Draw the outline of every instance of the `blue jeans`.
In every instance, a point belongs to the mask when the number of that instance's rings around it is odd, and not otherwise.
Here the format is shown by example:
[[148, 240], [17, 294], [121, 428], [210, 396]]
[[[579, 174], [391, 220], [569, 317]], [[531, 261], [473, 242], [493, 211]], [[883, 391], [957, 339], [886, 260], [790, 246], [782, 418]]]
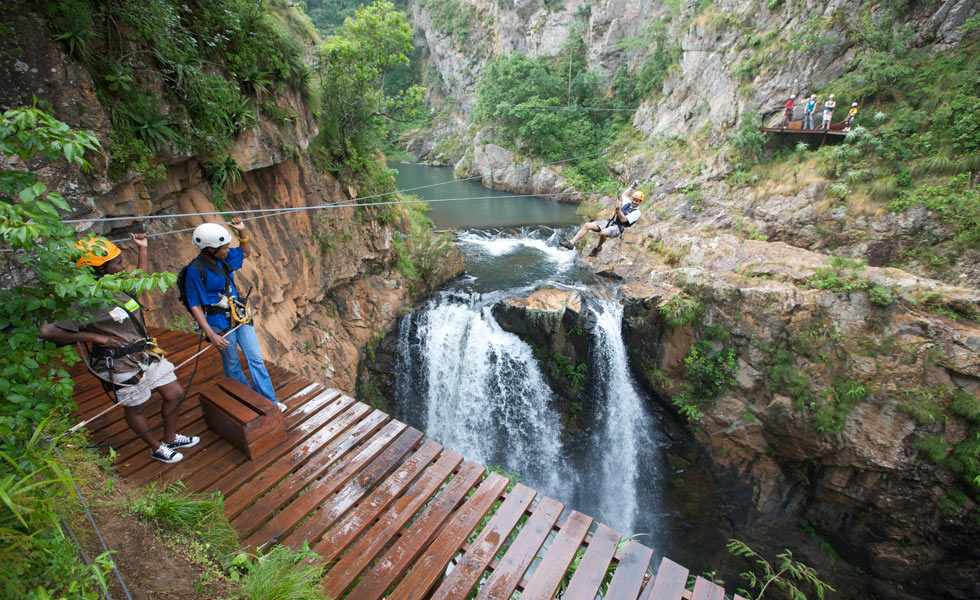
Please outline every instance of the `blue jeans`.
[[804, 122], [803, 129], [813, 129], [814, 127], [813, 113], [812, 112], [808, 113], [805, 113], [804, 118]]
[[244, 325], [229, 334], [226, 338], [230, 344], [227, 349], [220, 351], [225, 376], [233, 379], [248, 386], [239, 359], [238, 348], [240, 347], [246, 359], [251, 380], [251, 388], [264, 397], [274, 402], [278, 402], [271, 379], [265, 367], [258, 341], [252, 325]]

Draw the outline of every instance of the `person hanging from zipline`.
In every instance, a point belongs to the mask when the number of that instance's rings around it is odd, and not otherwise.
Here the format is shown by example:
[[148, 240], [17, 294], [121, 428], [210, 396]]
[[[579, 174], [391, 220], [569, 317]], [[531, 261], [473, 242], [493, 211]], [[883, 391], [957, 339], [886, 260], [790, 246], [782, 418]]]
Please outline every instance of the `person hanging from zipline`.
[[[224, 375], [248, 386], [241, 365], [238, 351], [240, 347], [247, 362], [252, 389], [285, 411], [286, 406], [277, 399], [274, 387], [266, 368], [252, 323], [246, 297], [242, 299], [235, 285], [234, 272], [242, 267], [245, 259], [252, 255], [249, 237], [243, 235], [245, 227], [240, 217], [234, 217], [230, 223], [240, 244], [235, 249], [228, 246], [233, 238], [225, 227], [216, 223], [205, 223], [196, 227], [192, 235], [192, 242], [201, 252], [180, 274], [178, 283], [186, 297], [182, 298], [204, 334], [221, 353]], [[221, 336], [227, 331], [226, 337]]]
[[590, 231], [600, 233], [599, 242], [590, 253], [590, 257], [595, 257], [599, 254], [606, 239], [620, 236], [626, 228], [636, 223], [640, 216], [639, 206], [644, 199], [644, 193], [639, 189], [639, 182], [634, 180], [621, 196], [619, 204], [614, 207], [614, 216], [607, 221], [598, 220], [586, 223], [582, 226], [571, 240], [563, 240], [559, 245], [572, 251], [576, 243]]
[[[42, 324], [39, 337], [59, 344], [90, 343], [88, 354], [89, 367], [115, 402], [123, 406], [125, 422], [150, 446], [152, 458], [165, 463], [176, 463], [184, 457], [177, 449], [198, 445], [200, 438], [176, 433], [178, 407], [184, 396], [184, 391], [176, 377], [173, 364], [163, 357], [148, 334], [139, 301], [127, 293], [116, 294], [112, 304], [95, 310], [80, 309], [81, 315], [78, 319]], [[127, 269], [118, 246], [104, 238], [95, 237], [77, 242], [74, 246], [83, 252], [76, 264], [80, 267], [93, 267], [96, 277], [119, 273]], [[163, 437], [159, 440], [148, 423], [144, 407], [154, 391], [159, 391], [162, 397]], [[129, 234], [138, 249], [138, 268], [147, 273], [149, 267], [146, 234]]]

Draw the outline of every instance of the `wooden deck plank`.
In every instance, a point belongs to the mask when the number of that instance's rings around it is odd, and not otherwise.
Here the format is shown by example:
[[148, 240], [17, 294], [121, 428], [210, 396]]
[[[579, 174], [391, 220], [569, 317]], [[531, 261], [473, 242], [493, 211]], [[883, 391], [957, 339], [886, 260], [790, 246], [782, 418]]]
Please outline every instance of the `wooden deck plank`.
[[[389, 489], [402, 490], [427, 466], [436, 458], [443, 447], [430, 439], [416, 450], [413, 454], [400, 464], [387, 455], [393, 453], [397, 449], [394, 445], [344, 488], [323, 504], [315, 514], [280, 542], [285, 545], [298, 549], [305, 540], [311, 548], [315, 547], [323, 534], [336, 524], [343, 514], [359, 502], [365, 508], [378, 507], [380, 497]], [[378, 512], [384, 509], [397, 492], [391, 490], [387, 495], [388, 499]], [[344, 524], [350, 523], [357, 517], [348, 514]], [[397, 472], [391, 475], [396, 466]], [[372, 490], [371, 495], [363, 499]]]
[[[183, 451], [184, 460], [174, 466], [152, 461], [142, 440], [121, 441], [133, 435], [118, 408], [86, 425], [93, 443], [116, 441], [119, 471], [131, 484], [186, 482], [193, 492], [223, 491], [232, 521], [252, 546], [278, 542], [297, 548], [306, 540], [331, 568], [321, 586], [332, 597], [379, 599], [390, 591], [391, 600], [432, 598], [443, 600], [466, 598], [485, 577], [476, 598], [508, 598], [523, 585], [522, 598], [550, 600], [587, 535], [592, 519], [574, 511], [560, 528], [532, 574], [523, 579], [561, 515], [563, 504], [546, 497], [528, 511], [536, 492], [522, 485], [510, 492], [470, 546], [465, 540], [501, 497], [507, 480], [493, 473], [479, 484], [483, 466], [462, 461], [462, 457], [384, 414], [274, 364], [266, 364], [278, 397], [286, 403], [286, 441], [252, 462], [207, 428], [195, 390], [224, 378], [220, 357], [213, 350], [201, 356], [190, 393], [179, 410], [178, 432], [202, 437], [198, 446]], [[620, 534], [601, 524], [591, 538], [563, 597], [569, 600], [593, 600], [615, 556], [615, 573], [605, 597], [650, 600], [724, 600], [724, 589], [702, 578], [696, 578], [693, 592], [685, 591], [687, 570], [664, 557], [658, 574], [644, 588], [643, 582], [653, 551], [631, 540], [617, 556]], [[68, 368], [75, 382], [76, 417], [90, 418], [111, 405], [98, 380], [80, 364]], [[151, 328], [175, 365], [198, 352], [198, 335]], [[161, 396], [154, 394], [145, 406], [152, 427], [159, 418]], [[493, 559], [506, 546], [522, 516], [531, 514], [499, 562]], [[182, 385], [188, 385], [193, 362], [177, 373]]]
[[486, 568], [507, 539], [536, 496], [536, 491], [522, 484], [517, 484], [480, 534], [469, 547], [462, 557], [432, 596], [432, 600], [464, 600], [478, 581]]
[[505, 490], [508, 484], [508, 479], [497, 473], [490, 473], [473, 494], [453, 515], [447, 524], [439, 530], [438, 535], [428, 548], [412, 565], [408, 572], [392, 593], [388, 596], [388, 600], [422, 600], [445, 573], [448, 563], [459, 551], [469, 536]]
[[564, 507], [562, 503], [545, 496], [534, 509], [530, 518], [476, 596], [477, 600], [486, 600], [504, 598], [510, 598], [559, 518]]
[[325, 563], [330, 563], [344, 552], [361, 533], [377, 521], [372, 530], [372, 536], [362, 536], [343, 559], [349, 563], [362, 559], [365, 565], [387, 543], [419, 508], [435, 493], [438, 488], [462, 462], [462, 457], [457, 453], [447, 450], [434, 464], [430, 466], [406, 492], [401, 492], [415, 477], [409, 473], [390, 478], [350, 515], [346, 518], [344, 523], [327, 532], [313, 549]]
[[606, 595], [607, 598], [637, 600], [654, 551], [631, 539], [626, 545], [617, 564], [616, 570]]
[[357, 475], [360, 470], [387, 450], [389, 446], [396, 446], [398, 451], [392, 458], [392, 462], [397, 461], [415, 445], [422, 436], [420, 432], [397, 421], [392, 421], [364, 443], [353, 456], [345, 457], [343, 463], [318, 480], [312, 482], [304, 492], [266, 523], [249, 531], [244, 524], [249, 521], [248, 511], [239, 516], [238, 522], [234, 522], [247, 546], [255, 548], [277, 541], [313, 512], [319, 504], [324, 501]]
[[[313, 414], [288, 430], [286, 442], [256, 459], [249, 461], [239, 452], [229, 455], [205, 469], [199, 470], [187, 482], [189, 489], [196, 491], [209, 493], [217, 490], [227, 496], [268, 466], [306, 441], [320, 429], [342, 414], [354, 404], [354, 400], [348, 396], [338, 395], [329, 400], [327, 406], [314, 410]], [[305, 416], [310, 406], [317, 404], [314, 399], [302, 407], [300, 411], [287, 411], [287, 422]], [[326, 397], [333, 395], [333, 390], [327, 390], [322, 394]]]
[[[449, 515], [451, 511], [473, 486], [484, 472], [483, 467], [474, 463], [465, 463], [454, 477], [435, 497], [426, 507], [422, 514], [371, 569], [352, 591], [350, 597], [365, 600], [376, 599], [382, 596], [388, 588], [404, 571], [423, 546]], [[383, 549], [420, 507], [417, 505], [410, 514], [399, 513], [397, 520], [400, 524], [395, 528], [391, 527], [394, 521], [382, 522], [367, 532], [364, 537], [380, 543], [368, 543], [362, 548], [356, 545], [335, 566], [324, 579], [323, 586], [328, 597], [337, 598], [350, 586], [375, 557], [375, 553]], [[367, 549], [365, 553], [355, 552]]]
[[641, 597], [645, 600], [679, 600], [686, 587], [688, 570], [664, 556], [654, 579], [644, 591]]
[[[225, 477], [236, 481], [243, 480], [242, 484], [233, 491], [216, 486], [220, 482], [213, 482], [206, 491], [220, 490], [227, 500], [237, 494], [241, 494], [241, 502], [246, 505], [261, 493], [275, 485], [278, 481], [297, 469], [316, 452], [341, 436], [349, 428], [369, 414], [371, 408], [359, 403], [353, 403], [321, 427], [307, 435], [303, 441], [275, 459], [248, 462]], [[191, 482], [197, 489], [197, 482], [192, 478]], [[255, 476], [248, 478], [250, 473]], [[202, 477], [209, 475], [205, 473]]]
[[[179, 480], [187, 480], [199, 471], [224, 458], [232, 452], [239, 451], [225, 441], [216, 433], [209, 429], [201, 436], [201, 450], [158, 474], [154, 477], [147, 474], [137, 474], [132, 480], [139, 485], [143, 485], [154, 479], [163, 484], [173, 483]], [[295, 409], [293, 414], [287, 414], [285, 421], [287, 432], [308, 415], [310, 411], [297, 411], [300, 407], [312, 400], [317, 392], [323, 391], [324, 387], [314, 384], [297, 393], [292, 396]], [[311, 408], [324, 406], [325, 402], [321, 400], [315, 403]]]
[[717, 585], [699, 576], [695, 579], [695, 585], [693, 591], [691, 600], [724, 600], [725, 596], [724, 589]]
[[[254, 517], [259, 518], [263, 513], [270, 514], [301, 491], [307, 484], [327, 471], [350, 449], [369, 437], [389, 419], [388, 415], [379, 411], [372, 411], [362, 419], [352, 420], [350, 428], [344, 428], [336, 437], [313, 452], [279, 460], [247, 484], [226, 498], [226, 515], [234, 522], [238, 515], [247, 510]], [[246, 522], [238, 521], [244, 526]]]
[[603, 524], [599, 524], [563, 596], [563, 600], [594, 600], [606, 575], [610, 563], [614, 556], [621, 538], [621, 534]]
[[569, 515], [521, 594], [521, 598], [525, 600], [550, 600], [557, 590], [569, 566], [574, 559], [593, 522], [593, 518], [573, 510]]
[[[117, 471], [122, 475], [127, 477], [147, 467], [170, 467], [166, 463], [162, 463], [151, 458], [151, 452], [145, 442], [141, 439], [136, 439], [125, 446], [126, 458], [120, 458], [114, 465]], [[207, 430], [207, 425], [204, 421], [199, 407], [195, 407], [178, 419], [178, 431], [187, 435], [200, 435]], [[198, 447], [186, 449], [189, 452], [198, 452]]]

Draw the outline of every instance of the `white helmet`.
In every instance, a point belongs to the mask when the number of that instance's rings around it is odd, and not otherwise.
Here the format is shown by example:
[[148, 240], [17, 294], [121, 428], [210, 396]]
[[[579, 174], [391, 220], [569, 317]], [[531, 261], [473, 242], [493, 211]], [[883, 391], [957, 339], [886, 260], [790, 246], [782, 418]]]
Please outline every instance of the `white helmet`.
[[193, 233], [192, 238], [193, 243], [198, 249], [211, 248], [219, 248], [231, 242], [232, 237], [224, 226], [216, 223], [205, 223], [196, 227]]

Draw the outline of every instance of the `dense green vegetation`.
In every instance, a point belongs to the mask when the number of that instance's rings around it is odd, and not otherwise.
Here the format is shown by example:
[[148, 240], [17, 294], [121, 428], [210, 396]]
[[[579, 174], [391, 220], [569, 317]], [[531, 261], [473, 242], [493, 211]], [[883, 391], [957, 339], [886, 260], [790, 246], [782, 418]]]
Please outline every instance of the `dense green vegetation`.
[[[0, 354], [4, 359], [0, 382], [0, 476], [0, 554], [4, 562], [0, 593], [5, 598], [97, 598], [96, 582], [104, 579], [107, 567], [103, 556], [91, 569], [81, 564], [60, 520], [77, 507], [66, 459], [56, 454], [48, 438], [67, 430], [72, 406], [72, 383], [64, 366], [78, 360], [72, 347], [59, 348], [36, 337], [39, 323], [77, 317], [79, 310], [107, 304], [121, 289], [137, 294], [173, 284], [174, 274], [123, 273], [96, 278], [90, 268], [76, 268], [75, 230], [60, 222], [59, 211], [69, 208], [62, 196], [48, 191], [32, 172], [17, 170], [0, 171], [0, 247], [16, 252], [4, 274], [13, 276], [18, 283], [0, 291], [0, 301], [5, 309], [0, 315]], [[75, 130], [35, 108], [17, 108], [0, 115], [0, 151], [6, 157], [15, 156], [32, 163], [64, 159], [81, 168], [90, 168], [86, 155], [99, 152], [99, 144], [93, 135]]]
[[[524, 143], [534, 155], [550, 160], [599, 154], [608, 146], [629, 113], [578, 111], [577, 107], [611, 107], [611, 100], [603, 93], [598, 76], [585, 68], [585, 48], [581, 40], [573, 38], [559, 56], [530, 58], [522, 54], [497, 57], [488, 63], [478, 84], [473, 118], [478, 121], [497, 124], [503, 136], [512, 144]], [[566, 173], [575, 184], [585, 189], [614, 186], [603, 156], [592, 156], [574, 162]]]
[[[822, 175], [829, 179], [828, 197], [899, 212], [918, 206], [925, 207], [948, 224], [954, 236], [950, 240], [907, 239], [897, 266], [916, 263], [933, 275], [943, 277], [963, 250], [980, 249], [980, 196], [970, 178], [980, 170], [980, 123], [975, 117], [980, 105], [980, 22], [974, 17], [960, 28], [965, 38], [959, 45], [941, 49], [915, 41], [902, 9], [889, 4], [886, 10], [873, 13], [867, 4], [851, 19], [836, 14], [808, 20], [791, 45], [814, 47], [827, 43], [824, 36], [831, 28], [845, 24], [856, 55], [846, 75], [815, 91], [822, 97], [834, 92], [841, 108], [858, 101], [860, 108], [855, 127], [844, 144], [808, 152], [776, 155], [774, 163], [813, 157]], [[750, 119], [742, 119], [742, 126], [731, 140], [743, 162], [764, 159], [764, 140], [749, 124]]]
[[164, 170], [157, 158], [159, 152], [189, 151], [214, 167], [207, 169], [220, 204], [224, 184], [232, 182], [226, 174], [235, 172], [229, 153], [236, 134], [254, 127], [261, 111], [282, 119], [284, 110], [276, 98], [286, 88], [294, 90], [308, 100], [315, 100], [307, 58], [307, 45], [313, 30], [305, 14], [292, 8], [285, 0], [264, 1], [234, 0], [182, 3], [171, 0], [126, 0], [109, 4], [84, 0], [38, 0], [38, 4], [56, 40], [61, 40], [69, 54], [85, 64], [97, 87], [99, 98], [108, 111], [113, 125], [109, 149], [110, 173], [119, 178], [132, 168], [148, 177], [162, 177]]
[[321, 121], [321, 133], [316, 143], [314, 159], [327, 169], [337, 172], [343, 167], [356, 171], [362, 170], [386, 137], [391, 122], [406, 121], [416, 116], [422, 101], [422, 86], [413, 85], [394, 91], [388, 86], [388, 79], [396, 68], [409, 66], [411, 51], [411, 31], [403, 14], [397, 11], [390, 2], [380, 1], [357, 11], [354, 17], [348, 19], [337, 35], [329, 37], [321, 47], [317, 73], [322, 79], [323, 117]]

